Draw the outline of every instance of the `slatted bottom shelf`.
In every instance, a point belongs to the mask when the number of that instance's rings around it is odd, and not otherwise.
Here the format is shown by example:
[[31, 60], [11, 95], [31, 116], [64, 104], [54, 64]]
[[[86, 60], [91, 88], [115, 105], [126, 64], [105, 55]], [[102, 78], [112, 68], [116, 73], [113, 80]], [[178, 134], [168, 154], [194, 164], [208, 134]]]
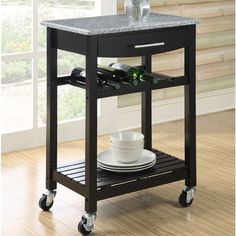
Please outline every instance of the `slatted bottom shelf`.
[[[97, 167], [97, 191], [98, 199], [103, 199], [107, 197], [114, 196], [129, 192], [135, 191], [137, 190], [155, 186], [166, 183], [177, 181], [186, 178], [187, 170], [186, 166], [184, 161], [179, 159], [175, 157], [157, 150], [152, 150], [155, 152], [157, 160], [155, 165], [151, 168], [143, 171], [138, 172], [126, 173], [120, 173], [110, 172]], [[53, 176], [54, 180], [85, 196], [85, 161], [78, 161], [76, 162], [60, 166], [55, 170]], [[117, 191], [110, 191], [117, 189]]]

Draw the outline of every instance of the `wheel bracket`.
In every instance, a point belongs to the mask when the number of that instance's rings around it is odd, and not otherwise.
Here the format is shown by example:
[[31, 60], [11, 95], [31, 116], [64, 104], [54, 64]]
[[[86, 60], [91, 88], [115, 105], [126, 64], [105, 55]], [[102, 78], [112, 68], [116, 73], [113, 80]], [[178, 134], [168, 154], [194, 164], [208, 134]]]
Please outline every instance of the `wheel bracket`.
[[196, 192], [196, 187], [188, 187], [186, 185], [183, 191], [186, 192], [187, 196], [186, 194], [186, 203], [190, 203], [194, 197]]
[[94, 224], [96, 217], [96, 213], [88, 213], [82, 217], [85, 219], [86, 219], [86, 224], [84, 224], [84, 228], [88, 231], [92, 231], [94, 226]]
[[53, 201], [55, 197], [56, 193], [55, 189], [54, 191], [52, 191], [48, 190], [45, 195], [46, 195], [46, 206], [49, 206]]

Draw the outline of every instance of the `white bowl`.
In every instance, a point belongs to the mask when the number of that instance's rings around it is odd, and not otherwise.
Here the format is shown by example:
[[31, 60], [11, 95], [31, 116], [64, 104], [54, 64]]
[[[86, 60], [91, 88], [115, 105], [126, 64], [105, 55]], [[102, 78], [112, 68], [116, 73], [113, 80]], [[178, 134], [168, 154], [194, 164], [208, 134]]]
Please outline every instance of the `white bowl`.
[[117, 148], [112, 147], [111, 150], [113, 158], [115, 158], [118, 162], [125, 163], [129, 163], [137, 161], [141, 156], [143, 151], [143, 147], [139, 148], [137, 148], [129, 150], [125, 150]]
[[143, 143], [141, 143], [137, 145], [133, 146], [135, 145], [131, 146], [133, 145], [129, 146], [123, 146], [112, 143], [111, 143], [110, 147], [113, 148], [124, 150], [133, 150], [137, 149], [142, 148], [144, 147]]
[[111, 143], [116, 145], [123, 146], [138, 146], [142, 144], [143, 144], [144, 136], [143, 134], [135, 132], [127, 131], [123, 132], [119, 132], [111, 134]]

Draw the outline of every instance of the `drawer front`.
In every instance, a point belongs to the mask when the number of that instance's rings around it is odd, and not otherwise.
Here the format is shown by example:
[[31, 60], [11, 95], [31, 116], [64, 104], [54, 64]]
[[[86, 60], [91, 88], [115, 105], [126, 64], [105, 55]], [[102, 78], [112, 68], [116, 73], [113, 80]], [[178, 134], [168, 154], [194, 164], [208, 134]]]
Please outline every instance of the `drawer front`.
[[126, 57], [141, 56], [147, 54], [155, 54], [170, 51], [184, 47], [188, 45], [188, 27], [177, 27], [175, 28], [167, 28], [153, 31], [149, 31], [138, 33], [122, 33], [98, 38], [98, 56], [103, 57]]

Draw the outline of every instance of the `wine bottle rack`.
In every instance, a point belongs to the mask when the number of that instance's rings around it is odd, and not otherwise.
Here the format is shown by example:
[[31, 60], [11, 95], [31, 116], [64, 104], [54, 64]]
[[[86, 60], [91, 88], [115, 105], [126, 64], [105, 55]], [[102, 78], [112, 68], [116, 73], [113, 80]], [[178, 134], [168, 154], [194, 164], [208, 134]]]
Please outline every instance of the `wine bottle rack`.
[[[97, 92], [98, 98], [102, 98], [107, 97], [122, 95], [133, 93], [148, 91], [152, 91], [153, 90], [166, 88], [178, 86], [187, 85], [188, 83], [188, 77], [184, 76], [172, 77], [166, 75], [162, 75], [161, 79], [159, 80], [157, 84], [153, 84], [147, 81], [141, 82], [136, 86], [131, 85], [126, 83], [120, 83], [120, 89], [114, 89], [108, 86], [106, 87], [101, 88], [97, 88]], [[58, 77], [58, 85], [63, 85], [68, 84], [84, 89], [86, 88], [86, 86], [82, 84], [77, 82], [70, 76], [65, 76], [63, 77]]]

